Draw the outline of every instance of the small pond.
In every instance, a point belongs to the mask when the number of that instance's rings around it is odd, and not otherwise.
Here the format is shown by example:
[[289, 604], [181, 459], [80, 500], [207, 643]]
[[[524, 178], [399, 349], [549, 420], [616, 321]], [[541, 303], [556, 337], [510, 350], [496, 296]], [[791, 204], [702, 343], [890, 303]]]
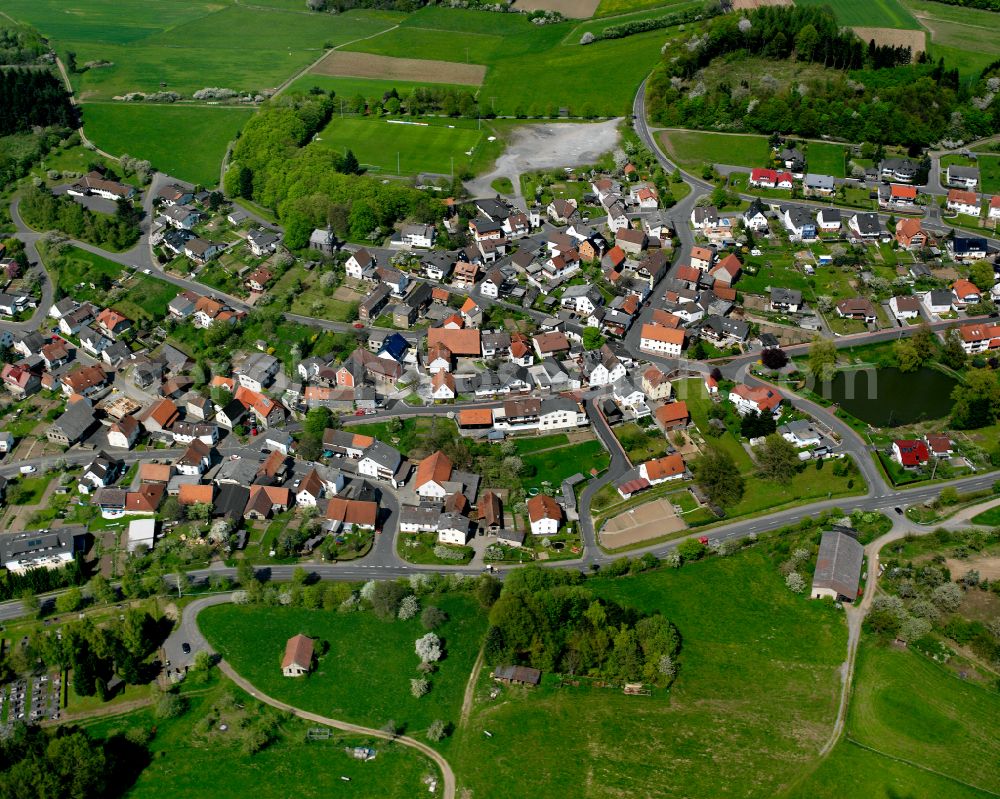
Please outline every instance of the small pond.
[[836, 403], [857, 418], [878, 427], [890, 427], [943, 417], [949, 414], [953, 404], [951, 395], [957, 380], [933, 368], [923, 367], [916, 371], [904, 373], [893, 366], [868, 370], [847, 370], [838, 372], [823, 393], [826, 398]]

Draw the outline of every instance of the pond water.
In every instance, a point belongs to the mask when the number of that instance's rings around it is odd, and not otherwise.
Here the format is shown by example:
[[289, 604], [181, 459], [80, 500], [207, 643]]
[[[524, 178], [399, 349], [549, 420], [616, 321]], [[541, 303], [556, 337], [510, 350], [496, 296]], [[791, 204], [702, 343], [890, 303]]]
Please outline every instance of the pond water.
[[954, 378], [934, 369], [923, 367], [917, 371], [905, 373], [893, 366], [868, 370], [842, 371], [837, 373], [825, 391], [818, 392], [861, 420], [879, 427], [890, 427], [943, 417], [949, 414], [952, 407], [951, 393], [957, 382]]

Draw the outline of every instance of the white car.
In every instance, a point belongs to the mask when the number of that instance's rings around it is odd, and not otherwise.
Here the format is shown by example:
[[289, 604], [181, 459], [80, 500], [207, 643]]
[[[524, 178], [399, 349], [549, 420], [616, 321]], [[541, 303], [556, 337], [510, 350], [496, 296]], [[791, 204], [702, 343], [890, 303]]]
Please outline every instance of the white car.
[[19, 470], [21, 474], [31, 474], [37, 472], [37, 467], [32, 465], [27, 465], [25, 466], [21, 466]]
[[142, 271], [144, 275], [150, 275], [151, 273], [151, 269], [147, 268], [146, 268], [142, 270]]

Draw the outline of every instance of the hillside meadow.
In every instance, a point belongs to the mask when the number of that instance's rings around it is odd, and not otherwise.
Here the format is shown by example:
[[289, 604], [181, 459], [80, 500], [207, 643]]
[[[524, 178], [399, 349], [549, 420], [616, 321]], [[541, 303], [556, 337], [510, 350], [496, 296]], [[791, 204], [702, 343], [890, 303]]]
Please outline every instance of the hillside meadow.
[[89, 103], [84, 106], [83, 117], [86, 134], [98, 147], [115, 155], [127, 154], [150, 161], [154, 168], [186, 181], [207, 186], [218, 185], [222, 160], [227, 147], [252, 113], [252, 109], [216, 106], [181, 106], [138, 104]]
[[818, 752], [830, 732], [838, 698], [838, 671], [847, 638], [842, 616], [828, 604], [812, 603], [787, 591], [775, 565], [757, 550], [630, 577], [588, 580], [587, 586], [599, 595], [645, 612], [659, 611], [678, 626], [683, 640], [677, 680], [669, 691], [655, 691], [651, 697], [626, 697], [618, 690], [593, 687], [559, 687], [553, 679], [534, 691], [505, 689], [497, 700], [489, 699], [486, 677], [481, 681], [471, 722], [458, 736], [449, 759], [458, 776], [459, 790], [469, 789], [473, 796], [492, 796], [492, 786], [503, 784], [509, 796], [557, 797], [618, 797], [740, 796], [771, 797], [797, 777]]

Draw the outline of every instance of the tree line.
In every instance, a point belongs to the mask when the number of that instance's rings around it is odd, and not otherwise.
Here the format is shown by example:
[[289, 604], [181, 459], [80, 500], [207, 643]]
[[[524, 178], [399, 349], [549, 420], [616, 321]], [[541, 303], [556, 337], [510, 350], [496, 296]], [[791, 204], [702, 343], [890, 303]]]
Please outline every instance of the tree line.
[[54, 126], [74, 129], [79, 125], [78, 114], [60, 80], [49, 70], [16, 68], [0, 70], [0, 108], [4, 109], [0, 117], [0, 136], [29, 132], [36, 127], [44, 128]]
[[43, 186], [29, 186], [23, 193], [19, 207], [21, 215], [30, 226], [36, 229], [61, 231], [69, 237], [96, 245], [117, 250], [127, 249], [140, 238], [139, 220], [142, 214], [130, 201], [123, 199], [118, 201], [115, 216], [93, 212], [68, 196], [57, 196]]
[[485, 647], [485, 659], [492, 665], [515, 663], [527, 665], [548, 672], [597, 677], [620, 682], [641, 681], [662, 686], [669, 685], [676, 673], [676, 658], [680, 648], [680, 636], [675, 626], [660, 614], [645, 614], [596, 595], [583, 584], [584, 578], [579, 573], [529, 567], [512, 572], [507, 578], [499, 597], [491, 609]]
[[359, 175], [356, 158], [344, 156], [323, 145], [305, 146], [330, 118], [334, 103], [328, 96], [298, 96], [272, 100], [244, 126], [233, 153], [233, 161], [224, 179], [227, 195], [245, 197], [275, 211], [285, 228], [285, 243], [291, 249], [304, 248], [313, 229], [329, 225], [341, 237], [364, 238], [377, 229], [387, 230], [400, 220], [436, 221], [443, 216], [443, 208], [436, 199], [403, 183], [386, 183]]

